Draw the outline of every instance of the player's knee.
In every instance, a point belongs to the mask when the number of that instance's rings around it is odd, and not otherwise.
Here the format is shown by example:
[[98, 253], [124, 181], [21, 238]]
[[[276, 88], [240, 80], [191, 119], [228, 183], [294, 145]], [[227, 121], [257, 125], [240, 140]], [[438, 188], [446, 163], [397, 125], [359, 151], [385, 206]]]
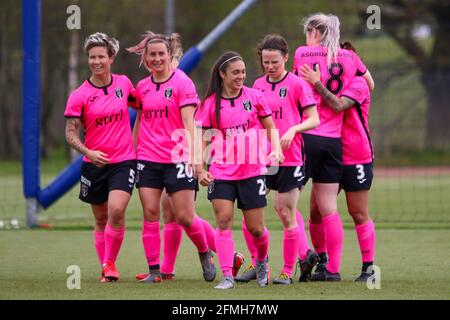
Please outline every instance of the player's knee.
[[106, 217], [96, 218], [95, 219], [96, 230], [103, 231], [105, 229], [108, 219], [107, 215]]
[[369, 220], [368, 212], [365, 212], [361, 210], [353, 210], [349, 212], [355, 224], [358, 225], [364, 224], [368, 222]]
[[193, 216], [181, 215], [176, 218], [176, 222], [184, 227], [190, 228], [192, 225], [194, 221]]
[[263, 225], [253, 226], [250, 229], [249, 227], [249, 231], [254, 237], [259, 238], [263, 235], [264, 231], [264, 227]]
[[217, 223], [217, 227], [221, 230], [229, 230], [232, 225], [232, 217], [227, 215], [220, 215], [220, 216], [216, 218]]
[[315, 224], [319, 224], [323, 221], [322, 220], [320, 213], [317, 211], [311, 211], [310, 214], [310, 219], [311, 223]]
[[284, 227], [290, 227], [292, 223], [291, 219], [292, 213], [292, 209], [286, 206], [276, 206], [276, 208], [275, 209]]
[[108, 220], [112, 222], [113, 224], [118, 225], [122, 225], [124, 222], [124, 217], [125, 211], [123, 207], [119, 206], [110, 206], [108, 209]]

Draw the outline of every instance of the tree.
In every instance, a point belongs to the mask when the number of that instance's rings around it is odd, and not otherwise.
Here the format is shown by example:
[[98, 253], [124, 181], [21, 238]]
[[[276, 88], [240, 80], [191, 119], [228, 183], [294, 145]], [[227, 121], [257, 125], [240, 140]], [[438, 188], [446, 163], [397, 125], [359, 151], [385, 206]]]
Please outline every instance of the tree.
[[[450, 132], [449, 128], [450, 114], [450, 91], [448, 85], [450, 81], [450, 0], [430, 0], [426, 1], [420, 0], [409, 1], [401, 0], [386, 0], [381, 2], [381, 18], [382, 28], [411, 56], [421, 73], [421, 82], [427, 94], [426, 133], [426, 143], [430, 148], [447, 149], [450, 145]], [[432, 26], [434, 30], [433, 42], [429, 50], [413, 36], [413, 29], [420, 24], [426, 24]], [[366, 6], [359, 12], [367, 19]]]

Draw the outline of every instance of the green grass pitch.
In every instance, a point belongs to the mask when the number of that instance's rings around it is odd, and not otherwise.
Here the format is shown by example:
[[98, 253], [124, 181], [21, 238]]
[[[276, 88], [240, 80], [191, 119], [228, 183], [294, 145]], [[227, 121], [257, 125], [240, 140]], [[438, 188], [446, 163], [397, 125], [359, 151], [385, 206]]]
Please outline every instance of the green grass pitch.
[[[351, 282], [360, 272], [360, 256], [354, 231], [347, 229], [345, 233], [345, 242], [341, 273], [344, 280], [340, 283], [295, 283], [290, 287], [270, 285], [266, 288], [259, 288], [255, 282], [247, 284], [238, 284], [235, 289], [224, 292], [213, 288], [220, 278], [220, 270], [215, 282], [209, 284], [203, 280], [200, 265], [194, 247], [185, 235], [176, 265], [177, 280], [154, 284], [140, 284], [134, 278], [135, 273], [147, 271], [139, 231], [133, 230], [127, 232], [117, 263], [121, 278], [119, 282], [103, 284], [98, 281], [100, 269], [92, 243], [92, 231], [61, 231], [25, 230], [0, 232], [0, 247], [1, 265], [0, 282], [1, 286], [0, 299], [146, 299], [150, 300], [189, 299], [199, 300], [206, 299], [230, 300], [235, 299], [262, 300], [347, 299], [450, 299], [450, 261], [447, 256], [450, 249], [450, 233], [446, 230], [378, 230], [377, 236], [376, 264], [381, 268], [381, 289], [369, 290], [365, 284]], [[282, 231], [271, 231], [270, 256], [270, 264], [272, 275], [276, 275], [280, 269], [282, 261], [281, 256]], [[65, 272], [69, 265], [78, 265], [81, 270], [81, 290], [68, 290], [65, 284], [69, 275]], [[237, 230], [234, 233], [237, 248], [247, 254], [241, 232]]]

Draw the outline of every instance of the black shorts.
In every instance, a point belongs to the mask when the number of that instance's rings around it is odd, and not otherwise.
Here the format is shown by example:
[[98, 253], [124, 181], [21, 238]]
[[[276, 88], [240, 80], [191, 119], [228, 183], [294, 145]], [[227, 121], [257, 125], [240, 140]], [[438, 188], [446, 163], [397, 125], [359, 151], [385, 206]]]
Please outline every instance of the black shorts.
[[340, 181], [341, 186], [345, 191], [350, 192], [365, 190], [370, 190], [373, 178], [373, 162], [365, 164], [349, 165], [344, 165], [343, 170], [343, 176], [341, 182]]
[[208, 186], [208, 200], [221, 199], [229, 200], [233, 202], [237, 199], [237, 207], [242, 210], [247, 210], [266, 207], [267, 203], [266, 198], [265, 176], [257, 176], [242, 180], [216, 180]]
[[171, 164], [173, 163], [160, 163], [138, 160], [137, 165], [136, 187], [163, 189], [165, 188], [167, 193], [170, 194], [182, 190], [198, 190], [198, 186], [197, 179], [194, 178], [192, 170], [187, 170], [185, 163]]
[[312, 178], [313, 182], [322, 183], [339, 183], [342, 178], [343, 165], [342, 160], [342, 148], [340, 138], [331, 138], [308, 134], [303, 134], [306, 158], [305, 160], [306, 172], [306, 179]]
[[[275, 174], [270, 174], [266, 175], [266, 187], [269, 189], [278, 191], [280, 193], [285, 193], [297, 188], [301, 189], [304, 185], [306, 179], [305, 178], [304, 166], [280, 166]], [[271, 172], [271, 168], [268, 168], [268, 171]]]
[[118, 163], [108, 164], [101, 168], [97, 167], [93, 164], [88, 162], [83, 162], [81, 167], [80, 190], [79, 199], [90, 204], [101, 204], [107, 201], [108, 199], [109, 192], [113, 190], [121, 190], [131, 194], [135, 183], [136, 167], [136, 160], [128, 160]]

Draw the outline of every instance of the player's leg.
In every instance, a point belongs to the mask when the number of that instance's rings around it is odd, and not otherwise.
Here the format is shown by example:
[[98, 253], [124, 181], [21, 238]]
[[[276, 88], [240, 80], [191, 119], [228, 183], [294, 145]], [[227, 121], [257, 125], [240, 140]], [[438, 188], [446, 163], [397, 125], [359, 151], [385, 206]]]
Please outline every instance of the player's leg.
[[369, 190], [360, 190], [362, 191], [350, 192], [346, 192], [346, 199], [349, 212], [355, 224], [355, 228], [361, 253], [362, 261], [362, 268], [361, 275], [354, 281], [361, 281], [365, 282], [372, 274], [368, 269], [373, 265], [375, 252], [375, 227], [373, 221], [370, 219], [368, 211], [368, 202]]
[[198, 217], [195, 213], [195, 190], [185, 190], [187, 189], [174, 192], [170, 194], [173, 211], [177, 220], [196, 247], [199, 254], [200, 259], [203, 271], [203, 276], [206, 281], [213, 281], [215, 277], [216, 273], [211, 250], [208, 245], [206, 237], [201, 220]]
[[244, 217], [246, 226], [249, 231], [253, 237], [253, 243], [255, 244], [256, 254], [256, 266], [255, 264], [256, 272], [256, 280], [259, 286], [263, 287], [267, 286], [270, 280], [270, 273], [268, 263], [268, 254], [270, 239], [270, 235], [268, 230], [264, 224], [264, 208], [255, 208], [253, 209], [242, 210]]
[[[234, 204], [233, 200], [217, 198], [215, 199], [210, 199], [215, 213], [217, 227], [216, 232], [216, 245], [217, 253], [223, 277], [219, 284], [214, 288], [221, 289], [229, 289], [234, 288], [233, 271], [234, 247], [234, 241], [232, 235], [232, 228], [234, 209]], [[233, 187], [230, 185], [226, 185], [225, 183], [224, 188]], [[220, 189], [215, 191], [220, 193]], [[216, 188], [221, 189], [220, 187], [216, 186]]]
[[[139, 280], [146, 283], [161, 282], [160, 269], [160, 248], [161, 244], [160, 229], [160, 202], [162, 191], [160, 188], [150, 188], [141, 186], [139, 189], [139, 195], [143, 211], [142, 242], [147, 263], [149, 270], [149, 274], [144, 278]], [[137, 275], [136, 278], [140, 278], [141, 275]]]
[[292, 275], [298, 253], [299, 241], [300, 236], [296, 216], [296, 208], [299, 195], [299, 188], [295, 188], [287, 192], [275, 192], [274, 207], [284, 227], [283, 248], [283, 258], [284, 264], [279, 277], [274, 279], [272, 283], [281, 284], [293, 284]]
[[172, 206], [168, 195], [165, 190], [162, 195], [161, 201], [163, 216], [164, 225], [163, 230], [163, 261], [161, 267], [161, 275], [164, 280], [171, 280], [175, 279], [175, 275], [174, 270], [176, 258], [178, 254], [182, 239], [182, 228], [176, 221]]
[[322, 217], [323, 228], [324, 230], [329, 261], [326, 267], [325, 273], [329, 275], [326, 280], [333, 281], [340, 281], [340, 276], [339, 272], [342, 256], [342, 251], [344, 234], [342, 221], [337, 209], [337, 196], [339, 188], [339, 183], [321, 183], [313, 182], [313, 189], [315, 200]]
[[109, 193], [107, 207], [108, 205], [108, 220], [105, 229], [105, 256], [104, 260], [103, 271], [105, 278], [111, 281], [117, 281], [120, 277], [116, 267], [115, 268], [115, 263], [122, 244], [125, 232], [125, 211], [130, 199], [131, 195], [130, 193], [122, 190], [111, 190]]
[[[101, 204], [91, 204], [92, 211], [95, 219], [94, 235], [94, 244], [99, 261], [101, 267], [104, 263], [105, 251], [105, 229], [108, 218], [108, 210], [107, 203], [105, 202]], [[104, 279], [104, 275], [101, 275], [100, 280]]]

